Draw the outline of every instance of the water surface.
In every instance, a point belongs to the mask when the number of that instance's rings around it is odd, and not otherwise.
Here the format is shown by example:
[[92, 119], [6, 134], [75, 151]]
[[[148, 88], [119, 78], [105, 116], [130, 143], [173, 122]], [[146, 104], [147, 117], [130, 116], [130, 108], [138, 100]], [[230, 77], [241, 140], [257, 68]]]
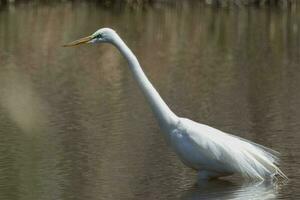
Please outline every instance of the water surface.
[[[300, 198], [300, 162], [299, 132], [300, 128], [300, 9], [295, 7], [285, 10], [273, 8], [215, 9], [195, 3], [185, 3], [177, 5], [156, 5], [144, 8], [119, 6], [107, 7], [87, 3], [39, 4], [28, 3], [7, 6], [0, 11], [0, 199], [50, 199], [295, 199]], [[184, 166], [167, 146], [149, 107], [132, 77], [125, 61], [111, 45], [85, 46], [67, 49], [60, 45], [91, 33], [101, 27], [113, 27], [136, 54], [148, 76], [172, 110], [178, 114], [265, 145], [281, 152], [281, 168], [291, 180], [285, 185], [276, 185], [265, 183], [248, 183], [236, 177], [196, 185], [196, 173]]]

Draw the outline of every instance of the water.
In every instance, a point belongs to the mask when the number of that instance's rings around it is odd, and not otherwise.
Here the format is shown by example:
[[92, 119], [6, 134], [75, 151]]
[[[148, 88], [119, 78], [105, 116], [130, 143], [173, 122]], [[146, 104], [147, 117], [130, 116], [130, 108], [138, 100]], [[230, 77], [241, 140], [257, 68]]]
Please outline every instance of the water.
[[[300, 198], [300, 162], [299, 132], [300, 128], [300, 48], [300, 9], [295, 7], [285, 10], [273, 8], [215, 9], [195, 3], [184, 3], [176, 5], [156, 5], [145, 8], [116, 6], [108, 7], [85, 3], [41, 4], [28, 3], [7, 6], [0, 11], [0, 199], [21, 200], [46, 199], [295, 199]], [[248, 183], [236, 177], [204, 184], [196, 185], [196, 173], [183, 165], [165, 143], [154, 117], [131, 75], [124, 60], [111, 45], [86, 46], [66, 49], [60, 45], [91, 33], [103, 26], [114, 27], [137, 55], [146, 73], [173, 111], [178, 114], [260, 143], [281, 152], [282, 163], [281, 168], [291, 180], [286, 184]]]

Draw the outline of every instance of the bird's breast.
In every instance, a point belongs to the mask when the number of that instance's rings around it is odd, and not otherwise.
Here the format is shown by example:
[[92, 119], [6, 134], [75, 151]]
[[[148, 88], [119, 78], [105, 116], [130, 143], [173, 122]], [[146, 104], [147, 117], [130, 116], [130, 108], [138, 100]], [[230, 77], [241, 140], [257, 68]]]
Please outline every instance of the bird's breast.
[[171, 145], [175, 152], [177, 154], [184, 164], [192, 168], [197, 169], [204, 168], [207, 163], [207, 158], [200, 152], [198, 147], [193, 143], [191, 139], [183, 130], [177, 129], [172, 132], [171, 137]]

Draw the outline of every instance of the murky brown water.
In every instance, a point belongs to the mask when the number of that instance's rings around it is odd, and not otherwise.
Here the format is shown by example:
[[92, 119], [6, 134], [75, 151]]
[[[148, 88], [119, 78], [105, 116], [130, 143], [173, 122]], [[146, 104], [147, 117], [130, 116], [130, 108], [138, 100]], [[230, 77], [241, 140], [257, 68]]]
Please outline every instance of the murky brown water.
[[[288, 10], [274, 9], [214, 9], [196, 4], [185, 4], [174, 6], [155, 6], [147, 8], [124, 8], [116, 6], [112, 9], [90, 4], [81, 3], [73, 4], [66, 3], [45, 5], [27, 4], [7, 7], [0, 9], [0, 199], [44, 199], [236, 199], [298, 199], [300, 191], [300, 146], [300, 9], [295, 7]], [[287, 185], [251, 184], [235, 177], [196, 186], [195, 172], [184, 166], [166, 145], [156, 122], [147, 104], [131, 76], [125, 61], [111, 45], [85, 46], [71, 49], [61, 48], [62, 44], [86, 35], [103, 26], [115, 28], [137, 55], [148, 76], [172, 109], [178, 114], [274, 148], [282, 153], [282, 170], [291, 178]]]

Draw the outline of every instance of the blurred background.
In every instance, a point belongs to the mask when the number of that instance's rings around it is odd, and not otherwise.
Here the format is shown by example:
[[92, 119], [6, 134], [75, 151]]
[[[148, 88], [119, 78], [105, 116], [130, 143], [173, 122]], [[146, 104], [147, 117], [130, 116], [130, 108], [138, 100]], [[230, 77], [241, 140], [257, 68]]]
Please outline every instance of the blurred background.
[[[18, 200], [57, 199], [298, 199], [300, 191], [300, 149], [299, 145], [300, 137], [300, 8], [296, 0], [237, 0], [219, 1], [215, 0], [197, 1], [114, 0], [98, 1], [0, 0], [0, 199]], [[167, 146], [150, 109], [131, 75], [126, 62], [112, 45], [86, 45], [76, 48], [61, 48], [63, 44], [92, 33], [103, 26], [115, 29], [137, 56], [144, 70], [169, 106], [177, 114], [262, 144], [281, 152], [281, 168], [291, 180], [286, 184], [247, 183], [235, 176], [201, 185], [196, 185], [196, 172], [184, 166]]]

